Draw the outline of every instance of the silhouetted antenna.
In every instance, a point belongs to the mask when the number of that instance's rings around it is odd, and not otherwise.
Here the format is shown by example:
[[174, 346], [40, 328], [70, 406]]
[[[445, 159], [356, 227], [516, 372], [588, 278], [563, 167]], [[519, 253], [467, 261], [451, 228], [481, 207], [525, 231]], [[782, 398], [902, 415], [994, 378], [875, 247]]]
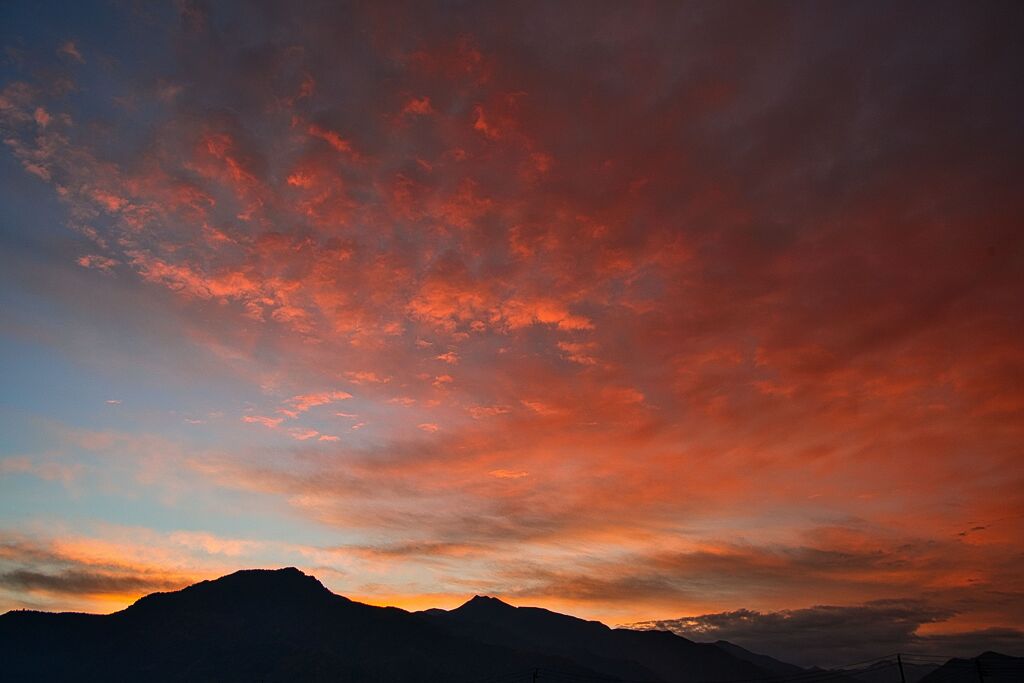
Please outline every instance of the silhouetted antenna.
[[901, 654], [897, 653], [897, 664], [898, 664], [901, 681], [901, 683], [906, 683], [906, 679], [903, 666]]

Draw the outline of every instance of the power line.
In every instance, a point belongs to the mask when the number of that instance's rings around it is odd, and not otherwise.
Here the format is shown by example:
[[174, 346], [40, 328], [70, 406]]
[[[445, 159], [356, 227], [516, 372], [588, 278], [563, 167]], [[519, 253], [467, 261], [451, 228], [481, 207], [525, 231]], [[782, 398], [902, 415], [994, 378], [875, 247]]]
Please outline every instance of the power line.
[[[867, 660], [821, 670], [806, 670], [790, 674], [769, 674], [751, 678], [719, 679], [712, 681], [694, 681], [694, 683], [823, 683], [840, 680], [869, 670], [873, 673], [898, 668], [903, 679], [903, 664], [935, 666], [935, 668], [946, 667], [961, 669], [973, 668], [983, 675], [987, 673], [1024, 672], [1024, 661], [1020, 665], [1010, 662], [986, 663], [977, 657], [969, 659], [929, 653], [893, 653]], [[475, 683], [501, 683], [508, 681], [599, 681], [610, 683], [662, 683], [653, 681], [610, 676], [593, 673], [574, 672], [542, 667], [480, 679]]]
[[[527, 680], [550, 680], [573, 681], [605, 681], [609, 683], [663, 683], [649, 680], [632, 679], [566, 671], [547, 668], [538, 668], [514, 674], [508, 674], [498, 680], [505, 680], [510, 676]], [[696, 683], [822, 683], [828, 681], [841, 679], [847, 676], [850, 672], [839, 670], [821, 670], [817, 671], [807, 671], [789, 675], [763, 676], [752, 678], [733, 679], [695, 682]], [[873, 670], [878, 671], [894, 667], [896, 662], [889, 662]], [[482, 679], [477, 683], [491, 683], [497, 679], [492, 678]]]

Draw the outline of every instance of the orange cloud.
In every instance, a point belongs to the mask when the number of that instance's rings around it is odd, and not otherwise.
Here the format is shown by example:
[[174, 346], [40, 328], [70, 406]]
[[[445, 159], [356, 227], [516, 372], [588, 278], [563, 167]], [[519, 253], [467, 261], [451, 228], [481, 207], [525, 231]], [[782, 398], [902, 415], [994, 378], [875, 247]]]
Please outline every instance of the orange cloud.
[[408, 115], [416, 115], [421, 116], [430, 115], [434, 113], [429, 97], [424, 96], [419, 98], [413, 98], [409, 99], [403, 108], [401, 113]]
[[[714, 8], [697, 29], [681, 9], [658, 5], [618, 23], [602, 11], [525, 17], [536, 39], [514, 40], [522, 9], [489, 6], [467, 12], [464, 37], [444, 35], [425, 8], [364, 9], [311, 33], [305, 8], [272, 32], [274, 48], [257, 60], [236, 40], [188, 42], [198, 53], [166, 55], [166, 79], [142, 88], [119, 72], [102, 73], [106, 83], [139, 101], [130, 117], [87, 104], [91, 93], [42, 68], [25, 69], [0, 92], [4, 147], [32, 184], [49, 187], [74, 233], [38, 263], [71, 263], [74, 287], [62, 273], [13, 263], [4, 285], [24, 289], [59, 333], [16, 323], [14, 330], [80, 361], [82, 339], [130, 339], [159, 328], [145, 354], [105, 362], [106, 343], [88, 353], [98, 371], [124, 363], [193, 368], [173, 427], [147, 417], [174, 447], [137, 443], [149, 466], [146, 494], [173, 514], [182, 491], [231, 491], [253, 508], [273, 498], [310, 529], [343, 529], [376, 587], [358, 584], [342, 560], [323, 549], [304, 549], [364, 595], [490, 591], [622, 621], [746, 608], [789, 609], [809, 595], [846, 604], [929, 593], [989, 624], [1018, 625], [1018, 605], [996, 606], [985, 591], [1022, 592], [1012, 564], [1021, 530], [1022, 385], [1020, 231], [1024, 210], [1017, 188], [1011, 68], [968, 5], [953, 11], [965, 27], [951, 43], [932, 23], [888, 35], [855, 9], [842, 14], [851, 31], [809, 35], [804, 13], [756, 12], [742, 25]], [[6, 473], [90, 491], [128, 448], [124, 439], [98, 429], [87, 437], [55, 436], [53, 452], [5, 456]], [[172, 432], [219, 392], [235, 392], [229, 418], [189, 429], [220, 445], [163, 470], [164, 452], [187, 452]], [[109, 563], [92, 572], [129, 592], [173, 583], [178, 574], [137, 581], [125, 557], [161, 543], [149, 539], [102, 558], [64, 547], [60, 558]], [[76, 77], [106, 68], [69, 42], [45, 58]], [[223, 543], [232, 561], [272, 561], [250, 545]], [[268, 433], [239, 426], [238, 419], [282, 436], [271, 457], [251, 444]], [[218, 540], [178, 537], [188, 553], [214, 553]], [[210, 569], [167, 552], [182, 578]], [[218, 26], [194, 15], [174, 32]], [[36, 577], [21, 594], [63, 584]], [[796, 55], [764, 69], [764, 54]]]
[[524, 471], [514, 470], [499, 469], [497, 470], [493, 470], [488, 474], [493, 477], [505, 479], [516, 479], [529, 476], [529, 473]]
[[283, 420], [283, 418], [274, 418], [263, 416], [258, 416], [248, 415], [242, 417], [243, 422], [262, 425], [269, 428], [275, 428], [279, 426]]
[[311, 136], [325, 141], [334, 149], [338, 152], [344, 153], [352, 157], [357, 157], [350, 142], [340, 136], [337, 132], [320, 126], [314, 123], [309, 123], [306, 127], [306, 132]]
[[[329, 392], [320, 392], [295, 396], [290, 399], [286, 402], [291, 408], [291, 413], [297, 414], [307, 411], [311, 408], [339, 401], [347, 400], [352, 398], [352, 394], [344, 391], [331, 391]], [[296, 415], [289, 415], [293, 417]]]

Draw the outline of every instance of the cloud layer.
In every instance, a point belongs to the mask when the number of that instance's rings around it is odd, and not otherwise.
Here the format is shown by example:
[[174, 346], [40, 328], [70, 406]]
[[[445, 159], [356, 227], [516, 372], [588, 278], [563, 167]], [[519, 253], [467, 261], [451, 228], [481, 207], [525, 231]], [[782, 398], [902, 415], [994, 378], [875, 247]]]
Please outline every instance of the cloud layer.
[[[817, 604], [928, 605], [915, 624], [889, 619], [910, 639], [923, 622], [936, 632], [1021, 627], [1020, 539], [1024, 536], [1024, 349], [1021, 162], [1020, 13], [1013, 5], [907, 4], [894, 8], [751, 3], [450, 5], [184, 2], [141, 11], [104, 8], [118, 35], [12, 17], [0, 93], [0, 120], [14, 194], [44, 191], [70, 229], [41, 240], [42, 208], [6, 217], [4, 282], [12, 301], [5, 338], [123, 383], [102, 414], [40, 405], [41, 384], [19, 378], [4, 402], [40, 420], [37, 442], [0, 452], [0, 487], [23, 496], [4, 515], [9, 530], [56, 517], [84, 533], [128, 522], [272, 544], [237, 560], [273, 562], [290, 534], [344, 554], [370, 578], [336, 573], [336, 589], [414, 604], [430, 594], [495, 593], [620, 622], [688, 614], [718, 633], [786, 649], [762, 634], [775, 617], [792, 623], [824, 614]], [[194, 547], [171, 579], [19, 560], [1, 575], [11, 600], [95, 591], [141, 592], [220, 568]], [[226, 500], [266, 516], [242, 530]], [[51, 513], [32, 492], [45, 482], [65, 507]], [[187, 493], [208, 501], [211, 518], [197, 520]], [[316, 565], [341, 572], [338, 553]]]
[[911, 652], [939, 657], [972, 657], [984, 651], [1024, 652], [1024, 632], [1018, 629], [994, 628], [935, 635], [920, 632], [923, 625], [942, 623], [954, 614], [923, 600], [880, 600], [854, 606], [820, 606], [766, 613], [743, 610], [661, 621], [633, 624], [633, 628], [669, 630], [691, 639], [703, 641], [725, 640], [758, 652], [766, 652], [785, 661], [805, 665], [843, 666], [898, 652]]

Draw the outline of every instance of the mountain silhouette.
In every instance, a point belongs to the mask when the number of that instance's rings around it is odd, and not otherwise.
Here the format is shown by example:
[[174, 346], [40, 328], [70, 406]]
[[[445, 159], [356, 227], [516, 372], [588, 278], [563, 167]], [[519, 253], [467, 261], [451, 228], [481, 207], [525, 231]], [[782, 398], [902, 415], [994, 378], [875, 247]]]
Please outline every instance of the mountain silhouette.
[[918, 683], [924, 676], [938, 668], [939, 664], [918, 664], [907, 661], [902, 662], [902, 677], [899, 666], [893, 658], [885, 658], [879, 661], [858, 668], [848, 669], [845, 672], [849, 679], [858, 683], [896, 683], [903, 680], [907, 683]]
[[107, 615], [13, 611], [0, 617], [0, 680], [21, 680], [278, 681], [406, 681], [419, 680], [470, 681], [493, 675], [543, 666], [587, 674], [598, 673], [576, 663], [524, 653], [498, 645], [470, 643], [402, 609], [368, 606], [331, 593], [314, 578], [292, 568], [277, 570], [247, 570], [171, 592], [148, 595], [122, 611]]
[[977, 683], [981, 680], [985, 683], [1019, 683], [1024, 680], [1024, 657], [1015, 657], [989, 651], [971, 659], [954, 658], [920, 679], [919, 683]]
[[713, 643], [716, 647], [739, 659], [755, 664], [762, 669], [769, 671], [780, 676], [792, 676], [798, 674], [805, 673], [804, 669], [796, 665], [784, 662], [769, 656], [752, 652], [728, 641], [720, 640]]
[[510, 645], [522, 650], [584, 663], [608, 675], [633, 680], [674, 682], [693, 681], [720, 681], [763, 678], [772, 675], [771, 671], [734, 656], [711, 644], [697, 643], [665, 631], [641, 631], [610, 628], [603, 624], [532, 607], [514, 607], [492, 597], [478, 596], [452, 611], [434, 610], [419, 613], [432, 622], [447, 626], [453, 633], [485, 643]]
[[807, 676], [809, 671], [727, 644], [699, 644], [665, 631], [636, 631], [619, 629], [538, 608], [514, 607], [494, 598], [477, 596], [456, 609], [415, 612], [363, 604], [332, 593], [314, 578], [292, 568], [273, 570], [245, 570], [179, 590], [145, 596], [124, 610], [108, 615], [12, 611], [0, 616], [0, 681], [188, 680], [193, 681], [343, 681], [381, 683], [408, 681], [448, 681], [623, 680], [655, 683], [778, 680], [781, 675]]

